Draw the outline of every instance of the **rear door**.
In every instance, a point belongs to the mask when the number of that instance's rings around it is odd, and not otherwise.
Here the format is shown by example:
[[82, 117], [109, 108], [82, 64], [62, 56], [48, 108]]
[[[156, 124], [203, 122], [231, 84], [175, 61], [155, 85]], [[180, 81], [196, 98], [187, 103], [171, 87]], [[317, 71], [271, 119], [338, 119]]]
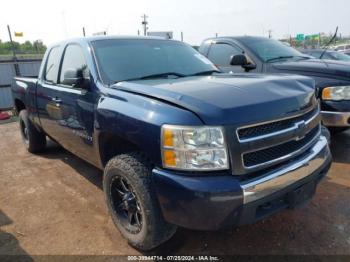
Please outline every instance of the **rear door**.
[[38, 80], [36, 97], [38, 112], [39, 117], [41, 125], [44, 131], [51, 137], [60, 142], [60, 133], [56, 126], [58, 125], [57, 121], [61, 119], [60, 105], [57, 100], [58, 93], [57, 88], [57, 84], [59, 67], [62, 54], [62, 50], [60, 46], [53, 46], [47, 56], [42, 74]]

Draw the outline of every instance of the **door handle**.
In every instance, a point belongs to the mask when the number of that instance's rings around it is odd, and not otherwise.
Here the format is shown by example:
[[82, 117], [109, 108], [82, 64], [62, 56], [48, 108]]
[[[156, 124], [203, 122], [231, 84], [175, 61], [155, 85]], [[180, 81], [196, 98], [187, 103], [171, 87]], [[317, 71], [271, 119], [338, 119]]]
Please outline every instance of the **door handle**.
[[56, 98], [52, 98], [52, 100], [55, 104], [56, 107], [60, 107], [60, 106], [62, 102], [63, 101], [59, 98], [55, 97]]
[[56, 98], [52, 98], [52, 101], [59, 104], [63, 102], [62, 101], [60, 98], [54, 97]]

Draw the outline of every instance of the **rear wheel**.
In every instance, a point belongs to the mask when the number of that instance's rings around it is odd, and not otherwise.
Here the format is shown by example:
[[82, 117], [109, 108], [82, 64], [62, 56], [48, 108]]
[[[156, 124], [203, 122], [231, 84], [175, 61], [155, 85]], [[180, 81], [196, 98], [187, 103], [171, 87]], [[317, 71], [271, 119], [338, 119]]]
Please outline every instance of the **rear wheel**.
[[19, 114], [19, 122], [22, 139], [28, 151], [32, 153], [37, 153], [43, 150], [46, 146], [46, 138], [45, 134], [37, 130], [28, 117], [28, 115], [27, 110], [22, 110]]
[[114, 223], [121, 233], [128, 241], [132, 245], [137, 248], [143, 250], [149, 250], [156, 247], [171, 238], [176, 231], [176, 226], [169, 224], [163, 219], [150, 176], [151, 174], [151, 166], [144, 156], [138, 153], [131, 153], [117, 156], [111, 159], [106, 166], [104, 174], [103, 186], [108, 207]]

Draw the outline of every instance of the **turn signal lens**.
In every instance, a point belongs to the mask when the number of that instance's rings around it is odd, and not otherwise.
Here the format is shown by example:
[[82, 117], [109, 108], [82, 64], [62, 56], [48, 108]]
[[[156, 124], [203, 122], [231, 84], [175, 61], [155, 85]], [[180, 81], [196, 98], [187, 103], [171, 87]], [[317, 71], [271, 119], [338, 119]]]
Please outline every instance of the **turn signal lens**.
[[164, 164], [169, 167], [175, 167], [176, 165], [176, 155], [174, 151], [170, 150], [164, 150], [163, 153]]
[[322, 92], [322, 97], [324, 100], [328, 100], [332, 99], [332, 92], [331, 88], [327, 87], [329, 88], [324, 88]]
[[164, 146], [168, 147], [172, 147], [174, 144], [174, 135], [173, 131], [169, 129], [165, 129], [163, 133], [163, 136]]

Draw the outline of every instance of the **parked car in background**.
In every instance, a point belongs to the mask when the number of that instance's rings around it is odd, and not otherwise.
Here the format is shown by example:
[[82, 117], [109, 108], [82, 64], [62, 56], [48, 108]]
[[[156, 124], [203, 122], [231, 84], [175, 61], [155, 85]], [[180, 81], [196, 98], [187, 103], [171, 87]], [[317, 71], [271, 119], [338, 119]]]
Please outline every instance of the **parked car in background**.
[[46, 52], [38, 78], [14, 78], [13, 91], [14, 102], [19, 113], [20, 133], [29, 152], [38, 152], [45, 149], [47, 135], [52, 138], [68, 150], [104, 171], [103, 186], [106, 202], [115, 225], [130, 243], [140, 249], [146, 250], [154, 248], [170, 238], [178, 226], [200, 230], [216, 230], [227, 226], [253, 223], [285, 208], [293, 208], [311, 199], [321, 178], [325, 176], [331, 164], [331, 154], [320, 124], [320, 108], [314, 92], [314, 81], [308, 77], [293, 75], [235, 75], [218, 73], [218, 69], [205, 57], [183, 42], [154, 38], [132, 37], [87, 37], [58, 43], [49, 48]]
[[337, 60], [346, 62], [350, 62], [350, 56], [349, 56], [344, 53], [336, 51], [330, 50], [326, 50], [323, 56], [321, 57], [324, 51], [323, 49], [304, 49], [300, 51], [303, 53], [309, 55], [315, 58], [321, 59], [331, 60]]
[[337, 51], [342, 52], [349, 51], [350, 49], [350, 44], [345, 44], [347, 45], [340, 45], [335, 47], [334, 50]]
[[325, 125], [335, 132], [342, 131], [350, 127], [350, 68], [349, 63], [342, 61], [313, 59], [308, 55], [302, 53], [291, 47], [286, 46], [279, 41], [262, 37], [241, 36], [243, 37], [225, 37], [211, 38], [204, 41], [198, 50], [207, 57], [223, 71], [228, 72], [245, 73], [249, 72], [262, 73], [282, 73], [297, 74], [312, 77], [315, 81], [317, 89], [317, 95], [321, 100], [322, 120]]

